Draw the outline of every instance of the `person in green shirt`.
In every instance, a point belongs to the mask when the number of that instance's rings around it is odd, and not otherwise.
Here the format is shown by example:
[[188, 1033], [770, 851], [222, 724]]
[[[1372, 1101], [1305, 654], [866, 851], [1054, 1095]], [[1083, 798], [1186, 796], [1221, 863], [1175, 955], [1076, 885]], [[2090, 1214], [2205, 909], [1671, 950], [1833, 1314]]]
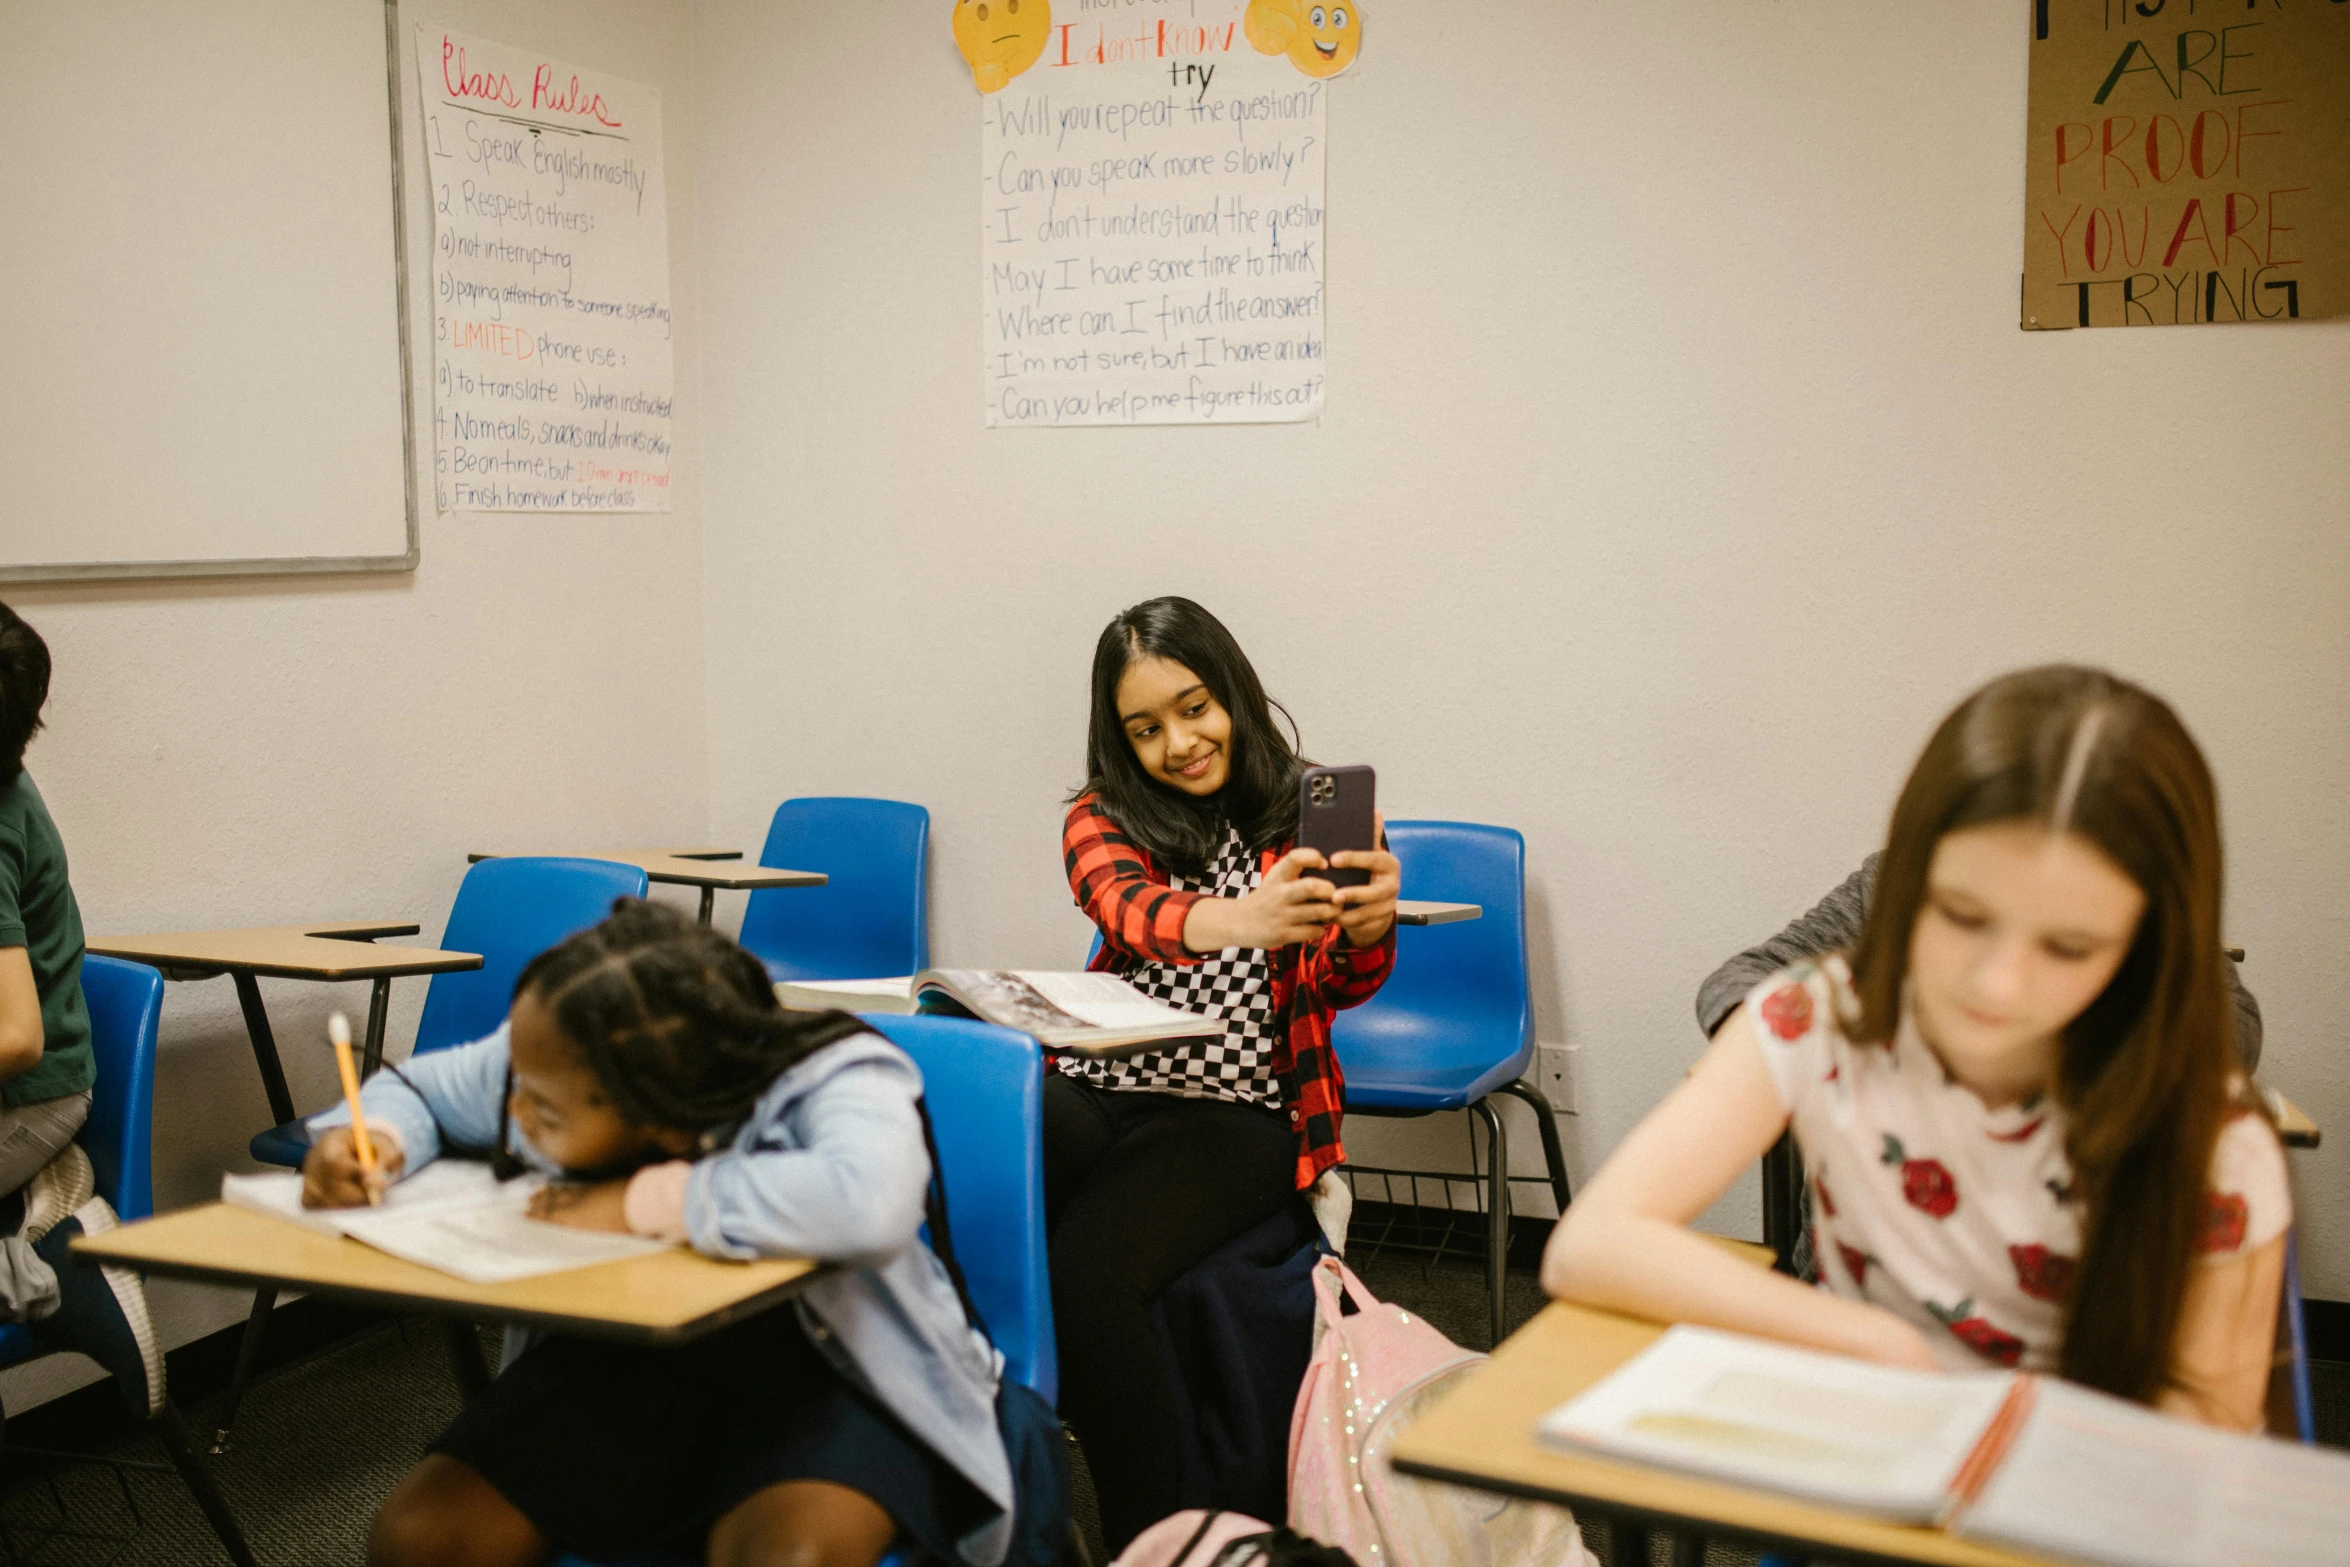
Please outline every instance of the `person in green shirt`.
[[85, 942], [62, 839], [22, 759], [41, 724], [52, 664], [44, 639], [9, 607], [0, 603], [0, 1320], [29, 1322], [43, 1348], [79, 1350], [114, 1374], [119, 1391], [134, 1415], [153, 1416], [164, 1404], [164, 1366], [137, 1275], [84, 1262], [69, 1253], [73, 1238], [113, 1228], [117, 1217], [95, 1190], [93, 1166], [74, 1140], [89, 1113], [95, 1076], [91, 1023], [81, 981]]
[[0, 1193], [16, 1193], [69, 1144], [87, 1116], [94, 1073], [90, 1022], [81, 984], [84, 936], [61, 837], [22, 758], [39, 727], [49, 685], [50, 657], [43, 639], [13, 611], [0, 604]]

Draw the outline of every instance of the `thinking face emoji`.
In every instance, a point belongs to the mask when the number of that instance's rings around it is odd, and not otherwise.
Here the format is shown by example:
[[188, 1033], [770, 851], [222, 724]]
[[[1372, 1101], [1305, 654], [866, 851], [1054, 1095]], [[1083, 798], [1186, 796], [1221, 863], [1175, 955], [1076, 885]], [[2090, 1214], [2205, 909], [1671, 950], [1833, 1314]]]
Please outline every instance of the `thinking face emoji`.
[[951, 24], [957, 46], [973, 73], [977, 87], [984, 95], [999, 91], [1040, 59], [1051, 27], [1050, 0], [956, 0]]
[[1362, 17], [1356, 0], [1316, 3], [1311, 0], [1252, 0], [1245, 17], [1246, 34], [1254, 47], [1263, 54], [1286, 54], [1301, 72], [1317, 78], [1333, 76], [1349, 68], [1360, 51]]

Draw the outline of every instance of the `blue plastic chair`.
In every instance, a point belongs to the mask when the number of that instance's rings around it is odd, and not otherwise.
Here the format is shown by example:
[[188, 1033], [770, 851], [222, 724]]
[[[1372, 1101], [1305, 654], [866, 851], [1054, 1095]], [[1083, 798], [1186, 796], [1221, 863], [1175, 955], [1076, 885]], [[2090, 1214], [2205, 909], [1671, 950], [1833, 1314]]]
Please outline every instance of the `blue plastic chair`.
[[2280, 1305], [2280, 1355], [2284, 1398], [2295, 1433], [2303, 1444], [2314, 1445], [2318, 1438], [2309, 1365], [2302, 1290], [2297, 1251], [2297, 1227], [2287, 1231]]
[[[607, 916], [616, 898], [647, 896], [648, 880], [642, 869], [609, 861], [569, 858], [515, 857], [485, 860], [471, 866], [460, 884], [440, 946], [446, 950], [477, 953], [485, 960], [480, 969], [437, 974], [430, 981], [412, 1053], [421, 1054], [486, 1037], [504, 1022], [521, 969], [541, 952]], [[298, 1169], [309, 1150], [305, 1121], [296, 1120], [257, 1134], [250, 1142], [251, 1157], [268, 1164]]]
[[[76, 1138], [91, 1161], [97, 1191], [126, 1223], [153, 1214], [151, 1169], [152, 1115], [157, 1038], [164, 986], [161, 975], [149, 966], [88, 954], [83, 959], [81, 981], [91, 1022], [95, 1077], [88, 1116]], [[232, 1560], [242, 1567], [253, 1567], [254, 1559], [233, 1513], [187, 1434], [181, 1414], [168, 1397], [150, 1425]], [[45, 1355], [28, 1326], [0, 1325], [0, 1366], [13, 1366]]]
[[749, 897], [739, 939], [779, 981], [892, 977], [917, 973], [928, 965], [925, 877], [929, 812], [919, 805], [872, 798], [814, 797], [786, 800], [776, 810], [760, 860], [761, 866], [822, 872], [829, 878], [824, 887], [754, 891]]
[[1521, 1080], [1533, 1058], [1535, 1040], [1527, 975], [1523, 835], [1506, 827], [1439, 821], [1388, 822], [1389, 846], [1401, 863], [1404, 898], [1480, 904], [1481, 918], [1435, 926], [1398, 928], [1396, 968], [1371, 1001], [1336, 1015], [1333, 1040], [1345, 1079], [1345, 1108], [1349, 1115], [1412, 1117], [1467, 1108], [1488, 1133], [1487, 1199], [1491, 1327], [1497, 1345], [1503, 1332], [1509, 1217], [1507, 1137], [1495, 1095], [1516, 1096], [1534, 1109], [1557, 1208], [1563, 1213], [1571, 1196], [1554, 1114], [1542, 1095]]
[[[485, 961], [480, 969], [438, 974], [431, 979], [412, 1054], [420, 1054], [484, 1038], [503, 1024], [520, 971], [541, 952], [607, 916], [616, 898], [647, 896], [648, 878], [642, 868], [601, 860], [548, 857], [486, 859], [471, 866], [461, 882], [442, 940], [443, 949], [480, 954]], [[213, 1452], [225, 1451], [275, 1303], [275, 1288], [257, 1289], [232, 1379], [215, 1431]], [[299, 1169], [311, 1146], [306, 1123], [298, 1119], [258, 1133], [248, 1145], [253, 1158], [264, 1163]], [[470, 1325], [451, 1321], [446, 1331], [455, 1375], [468, 1390], [487, 1383]]]
[[[939, 1157], [955, 1254], [986, 1330], [1005, 1358], [1007, 1375], [1056, 1404], [1058, 1383], [1044, 1210], [1042, 1148], [1043, 1051], [1029, 1035], [973, 1021], [935, 1016], [868, 1015], [863, 1020], [910, 1055], [922, 1072]], [[906, 1567], [913, 1557], [903, 1547], [887, 1555], [880, 1567]], [[554, 1567], [595, 1567], [581, 1558], [563, 1556]], [[671, 1564], [632, 1563], [629, 1567], [675, 1567]]]

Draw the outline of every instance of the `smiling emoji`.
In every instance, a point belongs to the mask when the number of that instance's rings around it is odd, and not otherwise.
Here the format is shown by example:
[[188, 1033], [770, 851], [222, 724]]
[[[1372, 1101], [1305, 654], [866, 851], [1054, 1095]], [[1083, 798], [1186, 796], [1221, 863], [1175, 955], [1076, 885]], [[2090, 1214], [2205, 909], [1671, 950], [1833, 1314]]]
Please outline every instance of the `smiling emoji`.
[[1334, 4], [1297, 0], [1252, 0], [1245, 17], [1246, 34], [1254, 47], [1263, 54], [1285, 54], [1300, 71], [1315, 78], [1332, 77], [1346, 70], [1359, 54], [1362, 24], [1360, 6], [1352, 0]]
[[1051, 27], [1050, 0], [956, 0], [951, 24], [957, 46], [973, 73], [976, 85], [984, 95], [998, 92], [1037, 62], [1044, 50]]

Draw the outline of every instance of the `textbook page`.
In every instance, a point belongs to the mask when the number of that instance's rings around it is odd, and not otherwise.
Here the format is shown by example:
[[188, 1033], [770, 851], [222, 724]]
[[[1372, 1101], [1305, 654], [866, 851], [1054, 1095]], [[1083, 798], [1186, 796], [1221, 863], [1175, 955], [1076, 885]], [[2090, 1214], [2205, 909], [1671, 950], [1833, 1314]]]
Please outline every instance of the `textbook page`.
[[2000, 1467], [1953, 1529], [1960, 1534], [2025, 1550], [2123, 1567], [2337, 1567], [2350, 1558], [2350, 1453], [2199, 1426], [2069, 1384], [2042, 1379], [2035, 1408]]
[[1198, 1019], [1143, 996], [1128, 982], [1106, 974], [1088, 972], [1014, 971], [1047, 1001], [1093, 1027], [1119, 1030], [1189, 1024], [1196, 1026]]
[[1582, 1448], [1826, 1502], [1850, 1511], [1897, 1521], [1929, 1524], [1942, 1514], [1955, 1478], [2017, 1381], [2011, 1373], [1957, 1374], [1900, 1370], [1710, 1329], [1678, 1325], [1615, 1372], [1541, 1419], [1537, 1435], [1553, 1446]]
[[477, 1284], [496, 1284], [666, 1250], [668, 1243], [636, 1235], [582, 1230], [531, 1218], [526, 1211], [529, 1198], [545, 1182], [525, 1176], [501, 1185], [484, 1163], [461, 1160], [437, 1160], [389, 1189], [380, 1207], [328, 1210], [306, 1209], [300, 1204], [301, 1177], [296, 1173], [223, 1176], [222, 1199], [229, 1204], [365, 1243], [395, 1256]]
[[346, 1235], [348, 1220], [371, 1213], [413, 1213], [479, 1205], [494, 1198], [497, 1184], [488, 1166], [477, 1160], [439, 1159], [386, 1189], [382, 1206], [372, 1209], [308, 1209], [301, 1204], [302, 1177], [297, 1173], [224, 1174], [220, 1198], [230, 1205], [297, 1223], [322, 1233]]

